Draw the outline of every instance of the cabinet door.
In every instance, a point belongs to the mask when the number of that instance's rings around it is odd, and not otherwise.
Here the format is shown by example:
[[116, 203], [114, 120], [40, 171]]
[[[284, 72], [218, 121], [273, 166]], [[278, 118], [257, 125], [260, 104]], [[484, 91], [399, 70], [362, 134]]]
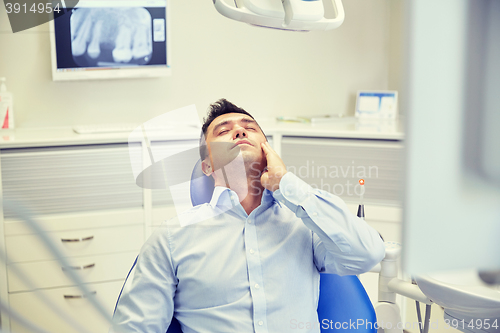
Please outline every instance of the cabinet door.
[[[69, 258], [70, 266], [63, 266], [58, 260], [29, 262], [12, 264], [8, 266], [8, 285], [10, 293], [28, 291], [39, 289], [65, 287], [74, 286], [77, 284], [71, 278], [70, 271], [74, 272], [81, 278], [84, 283], [96, 283], [124, 279], [130, 270], [139, 251], [135, 251], [92, 256]], [[19, 272], [28, 277], [33, 278], [32, 286], [26, 285], [20, 277]]]
[[[136, 250], [138, 252], [143, 243], [143, 237], [144, 229], [142, 225], [133, 225], [108, 228], [101, 228], [63, 231], [48, 233], [45, 234], [57, 248], [64, 257], [76, 257]], [[53, 260], [54, 256], [40, 240], [39, 235], [34, 234], [30, 235], [7, 236], [5, 240], [8, 259], [8, 263], [46, 260]]]
[[[178, 213], [175, 202], [177, 202], [178, 209], [182, 212], [183, 210], [191, 208], [190, 193], [189, 183], [193, 169], [199, 158], [199, 140], [183, 140], [181, 141], [152, 141], [151, 145], [154, 156], [161, 159], [165, 158], [169, 159], [166, 177], [166, 184], [169, 188], [151, 190], [151, 225], [158, 226], [164, 221], [176, 216]], [[176, 186], [172, 190], [170, 186]]]
[[403, 144], [397, 141], [367, 140], [322, 139], [304, 138], [290, 138], [284, 137], [282, 143], [282, 157], [289, 171], [293, 172], [302, 179], [314, 187], [325, 190], [338, 196], [347, 202], [359, 203], [361, 191], [358, 181], [361, 178], [365, 180], [365, 188], [364, 199], [365, 203], [384, 205], [400, 205], [402, 201], [401, 175]]
[[[10, 294], [9, 298], [11, 309], [20, 313], [35, 324], [49, 332], [79, 333], [83, 332], [96, 333], [107, 333], [111, 323], [98, 313], [88, 299], [82, 296], [82, 292], [78, 288], [72, 287], [70, 288], [62, 288], [41, 290], [33, 292], [27, 292]], [[103, 306], [106, 312], [105, 314], [108, 319], [112, 317], [116, 301], [123, 284], [123, 280], [118, 281], [87, 285], [92, 293], [89, 297], [95, 297]], [[24, 327], [14, 319], [11, 319], [11, 331], [21, 333], [32, 331]], [[55, 305], [62, 313], [57, 313], [47, 302], [48, 301]], [[76, 329], [70, 324], [63, 319], [65, 318], [81, 329], [81, 330]]]
[[[12, 200], [20, 200], [37, 216], [53, 214], [116, 210], [126, 208], [142, 208], [143, 202], [142, 189], [135, 184], [129, 153], [128, 144], [81, 145], [60, 147], [18, 148], [4, 149], [0, 150], [2, 183], [2, 191], [4, 198]], [[4, 218], [8, 220], [16, 217], [8, 208], [4, 210]]]

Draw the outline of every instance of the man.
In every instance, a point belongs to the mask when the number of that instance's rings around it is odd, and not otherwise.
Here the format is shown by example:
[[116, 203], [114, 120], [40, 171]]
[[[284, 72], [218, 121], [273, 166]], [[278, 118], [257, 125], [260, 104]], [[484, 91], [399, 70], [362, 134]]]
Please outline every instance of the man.
[[[384, 245], [378, 233], [363, 221], [350, 213], [341, 199], [329, 193], [313, 188], [286, 170], [284, 163], [268, 143], [264, 134], [252, 116], [244, 110], [221, 98], [212, 107], [202, 129], [207, 144], [200, 147], [203, 173], [214, 178], [216, 186], [210, 203], [197, 206], [185, 212], [183, 217], [198, 222], [181, 228], [178, 217], [168, 221], [147, 240], [139, 255], [135, 272], [129, 287], [124, 288], [115, 312], [113, 332], [165, 333], [174, 314], [181, 324], [184, 333], [247, 333], [269, 333], [290, 332], [294, 322], [319, 323], [316, 310], [319, 296], [319, 273], [356, 274], [366, 272], [384, 258]], [[236, 151], [241, 158], [244, 171], [231, 166]], [[318, 324], [300, 332], [320, 332]]]

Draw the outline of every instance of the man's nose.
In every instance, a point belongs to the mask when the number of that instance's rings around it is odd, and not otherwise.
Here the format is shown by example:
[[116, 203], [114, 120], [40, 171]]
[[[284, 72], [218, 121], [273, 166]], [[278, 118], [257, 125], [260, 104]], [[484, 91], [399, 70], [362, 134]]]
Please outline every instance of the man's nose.
[[236, 128], [234, 133], [234, 137], [233, 139], [241, 138], [245, 138], [247, 137], [246, 130], [244, 127], [240, 127]]

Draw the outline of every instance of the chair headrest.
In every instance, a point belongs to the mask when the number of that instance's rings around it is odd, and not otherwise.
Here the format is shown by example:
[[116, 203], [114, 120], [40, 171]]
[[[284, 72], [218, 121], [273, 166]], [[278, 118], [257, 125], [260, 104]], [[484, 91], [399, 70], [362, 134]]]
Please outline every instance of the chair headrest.
[[201, 165], [201, 160], [198, 160], [192, 172], [190, 186], [190, 193], [192, 205], [195, 206], [206, 203], [210, 202], [213, 194], [214, 188], [214, 182], [213, 177], [205, 175], [202, 170]]

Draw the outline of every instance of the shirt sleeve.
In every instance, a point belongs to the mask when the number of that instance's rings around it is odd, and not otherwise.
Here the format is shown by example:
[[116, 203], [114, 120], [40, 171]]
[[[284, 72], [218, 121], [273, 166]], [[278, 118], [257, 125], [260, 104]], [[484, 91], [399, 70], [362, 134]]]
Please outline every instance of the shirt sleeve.
[[273, 197], [293, 211], [313, 233], [313, 240], [314, 262], [320, 272], [342, 275], [349, 275], [360, 274], [368, 271], [385, 257], [385, 246], [378, 232], [361, 219], [351, 213], [342, 199], [328, 192], [313, 188], [291, 172], [287, 172], [281, 179], [279, 189], [273, 192]]
[[161, 228], [150, 237], [141, 250], [134, 267], [128, 277], [118, 301], [113, 318], [113, 326], [108, 333], [135, 333], [166, 332], [172, 319], [174, 310], [174, 299], [177, 283], [168, 244], [167, 229]]

